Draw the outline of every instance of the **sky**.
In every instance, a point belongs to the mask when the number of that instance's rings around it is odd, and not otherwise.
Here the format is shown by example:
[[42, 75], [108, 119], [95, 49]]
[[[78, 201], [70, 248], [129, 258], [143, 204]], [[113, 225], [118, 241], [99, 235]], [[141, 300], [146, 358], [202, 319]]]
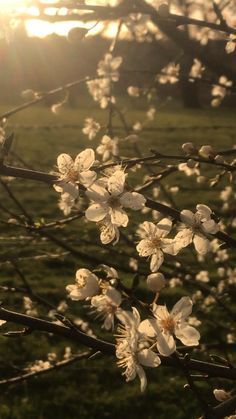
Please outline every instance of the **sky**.
[[[93, 28], [89, 33], [90, 35], [94, 35], [102, 29], [103, 24], [101, 22], [96, 25], [96, 22], [89, 22], [85, 24], [81, 22], [62, 22], [52, 23], [42, 20], [37, 19], [38, 11], [37, 7], [36, 7], [31, 4], [35, 3], [35, 0], [0, 0], [0, 15], [1, 19], [6, 19], [6, 16], [11, 12], [17, 11], [18, 12], [25, 13], [26, 11], [32, 15], [32, 19], [26, 20], [25, 25], [26, 29], [29, 36], [33, 36], [44, 37], [53, 33], [60, 35], [67, 35], [70, 30], [75, 27], [86, 27], [87, 29], [93, 27]], [[90, 4], [103, 5], [109, 3], [105, 0], [87, 0], [85, 4]], [[56, 4], [58, 0], [41, 0], [41, 3], [46, 4], [50, 2], [50, 6], [53, 2]], [[50, 9], [47, 9], [47, 13], [51, 14], [55, 14], [55, 8], [50, 7]], [[66, 9], [61, 8], [60, 14], [66, 14]], [[112, 27], [109, 31], [112, 32]]]

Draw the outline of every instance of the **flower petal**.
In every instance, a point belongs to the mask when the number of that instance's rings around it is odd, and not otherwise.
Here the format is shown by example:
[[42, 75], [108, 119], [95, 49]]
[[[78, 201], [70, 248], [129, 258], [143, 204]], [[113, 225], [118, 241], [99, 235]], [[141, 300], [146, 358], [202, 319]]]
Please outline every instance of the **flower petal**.
[[209, 219], [211, 220], [208, 220], [202, 223], [202, 230], [208, 234], [214, 234], [218, 232], [219, 230], [219, 226], [213, 219]]
[[88, 170], [93, 164], [95, 160], [95, 154], [93, 149], [87, 148], [89, 149], [86, 149], [77, 155], [76, 159], [75, 160], [75, 168], [80, 172]]
[[196, 346], [199, 344], [200, 334], [195, 328], [185, 323], [184, 326], [179, 325], [181, 326], [177, 328], [176, 327], [175, 334], [176, 336], [184, 345], [189, 346]]
[[179, 231], [176, 235], [174, 239], [176, 249], [182, 250], [181, 249], [185, 247], [186, 247], [191, 243], [193, 238], [193, 234], [192, 230], [188, 228], [184, 228], [183, 230]]
[[200, 234], [195, 234], [193, 240], [194, 245], [196, 250], [199, 254], [204, 255], [210, 250], [210, 243], [208, 239], [207, 238]]
[[139, 363], [147, 367], [156, 367], [160, 365], [161, 363], [161, 361], [158, 355], [154, 353], [151, 349], [143, 349], [138, 353], [138, 357]]
[[112, 194], [110, 195], [116, 196], [120, 195], [123, 191], [124, 189], [125, 179], [126, 177], [124, 171], [121, 170], [117, 170], [113, 175], [109, 177], [108, 182], [108, 191]]
[[89, 221], [98, 222], [104, 219], [107, 215], [109, 210], [107, 206], [97, 203], [98, 204], [93, 204], [85, 211], [85, 215], [86, 217]]
[[74, 163], [73, 160], [70, 155], [66, 154], [62, 153], [64, 154], [60, 154], [57, 158], [57, 165], [60, 173], [64, 174], [68, 173], [68, 171], [74, 167]]
[[164, 260], [164, 255], [162, 251], [160, 250], [158, 250], [151, 256], [150, 267], [151, 272], [156, 272], [162, 264]]
[[195, 217], [193, 213], [189, 210], [182, 210], [180, 214], [180, 218], [183, 223], [191, 226], [194, 225], [195, 221]]
[[174, 317], [176, 321], [182, 321], [186, 319], [192, 312], [193, 303], [189, 296], [185, 296], [187, 297], [182, 297], [174, 306], [171, 311], [170, 315]]
[[209, 207], [203, 204], [198, 204], [196, 207], [197, 211], [203, 218], [208, 219], [211, 217], [212, 211]]
[[153, 309], [153, 313], [157, 320], [158, 320], [158, 325], [159, 323], [161, 328], [161, 322], [162, 320], [166, 320], [170, 315], [168, 310], [166, 306], [164, 305], [154, 305]]
[[142, 239], [138, 244], [136, 247], [137, 250], [140, 256], [145, 257], [149, 256], [153, 254], [153, 247], [150, 242], [150, 240], [146, 239]]
[[110, 195], [104, 186], [104, 182], [99, 179], [99, 180], [93, 183], [86, 192], [86, 195], [92, 200], [99, 203], [106, 202], [107, 202], [110, 196]]
[[91, 186], [95, 181], [97, 177], [97, 176], [96, 172], [88, 170], [79, 173], [79, 182], [85, 186], [86, 188]]
[[163, 218], [156, 226], [156, 233], [157, 237], [164, 237], [168, 235], [171, 230], [172, 226], [172, 222], [171, 220], [167, 218]]
[[141, 392], [144, 392], [146, 388], [147, 384], [147, 380], [146, 375], [144, 370], [140, 365], [136, 365], [136, 371], [139, 377], [140, 381], [141, 388]]
[[146, 335], [150, 337], [154, 337], [161, 332], [161, 331], [156, 320], [157, 319], [147, 319], [143, 321], [139, 324], [138, 331], [142, 334]]
[[167, 357], [171, 355], [176, 350], [176, 346], [175, 341], [172, 335], [171, 334], [162, 332], [157, 337], [157, 343], [156, 341], [157, 348], [160, 354]]
[[125, 211], [122, 210], [122, 208], [114, 208], [110, 210], [111, 220], [112, 224], [114, 224], [117, 226], [121, 226], [126, 227], [129, 221], [129, 219]]
[[127, 192], [121, 195], [120, 201], [121, 205], [127, 208], [130, 208], [134, 210], [140, 210], [144, 207], [146, 200], [146, 198], [141, 194], [134, 192]]

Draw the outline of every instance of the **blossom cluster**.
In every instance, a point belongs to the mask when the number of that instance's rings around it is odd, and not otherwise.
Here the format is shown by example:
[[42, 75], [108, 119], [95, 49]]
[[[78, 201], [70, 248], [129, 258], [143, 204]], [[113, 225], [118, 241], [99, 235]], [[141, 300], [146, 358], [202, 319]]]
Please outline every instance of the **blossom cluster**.
[[84, 268], [77, 270], [75, 284], [68, 285], [66, 288], [70, 299], [74, 301], [79, 301], [84, 300], [90, 303], [93, 312], [99, 318], [103, 318], [103, 327], [107, 330], [114, 329], [115, 319], [119, 322], [116, 336], [116, 355], [118, 359], [118, 366], [124, 368], [124, 374], [127, 381], [132, 381], [138, 374], [141, 384], [141, 391], [145, 390], [147, 383], [146, 375], [143, 367], [158, 367], [161, 363], [161, 356], [168, 357], [176, 351], [176, 346], [175, 337], [186, 346], [197, 346], [199, 342], [200, 336], [199, 332], [192, 326], [188, 323], [188, 318], [192, 311], [192, 300], [188, 297], [182, 297], [174, 306], [170, 313], [165, 306], [154, 303], [150, 309], [150, 317], [141, 321], [140, 314], [136, 307], [132, 307], [132, 311], [123, 309], [122, 306], [126, 298], [122, 294], [122, 290], [117, 289], [112, 284], [119, 284], [118, 272], [113, 268], [104, 265], [99, 268], [107, 275], [102, 279], [94, 273], [89, 270]]

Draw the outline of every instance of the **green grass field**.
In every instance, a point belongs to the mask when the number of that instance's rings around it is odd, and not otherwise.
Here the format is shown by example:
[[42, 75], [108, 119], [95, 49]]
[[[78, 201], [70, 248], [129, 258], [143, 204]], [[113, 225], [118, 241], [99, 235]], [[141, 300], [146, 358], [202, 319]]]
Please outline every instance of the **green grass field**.
[[[147, 371], [149, 384], [147, 392], [141, 396], [138, 380], [126, 384], [115, 364], [115, 360], [98, 355], [97, 359], [79, 362], [63, 370], [30, 380], [19, 385], [1, 389], [0, 419], [96, 419], [125, 417], [144, 419], [165, 419], [174, 417], [178, 419], [196, 418], [201, 414], [193, 397], [188, 390], [184, 390], [185, 379], [168, 368], [162, 368], [152, 371]], [[107, 122], [106, 112], [91, 108], [88, 104], [88, 108], [66, 109], [58, 116], [53, 115], [48, 108], [38, 106], [20, 113], [10, 119], [6, 129], [8, 133], [15, 132], [13, 152], [28, 165], [36, 169], [47, 172], [55, 170], [56, 158], [62, 152], [68, 153], [74, 156], [87, 147], [96, 147], [101, 136], [90, 142], [81, 132], [85, 117], [92, 116], [104, 127]], [[210, 144], [218, 150], [231, 148], [235, 143], [236, 118], [234, 109], [208, 109], [193, 111], [173, 107], [158, 109], [154, 123], [149, 124], [140, 135], [140, 151], [146, 156], [151, 148], [163, 153], [180, 153], [182, 143], [193, 140], [197, 145]], [[90, 262], [80, 257], [65, 255], [58, 259], [39, 260], [35, 261], [27, 258], [34, 255], [63, 251], [43, 239], [34, 240], [34, 236], [23, 229], [14, 227], [10, 228], [1, 223], [1, 260], [14, 257], [23, 259], [19, 262], [21, 268], [35, 292], [57, 305], [61, 300], [66, 299], [65, 285], [73, 283], [75, 270], [83, 266], [94, 268]], [[57, 352], [59, 360], [62, 356], [65, 346], [70, 346], [75, 353], [79, 348], [73, 343], [33, 331], [29, 336], [14, 338], [1, 337], [0, 352], [1, 356], [0, 379], [17, 375], [31, 362], [38, 358], [46, 360], [48, 352]], [[57, 193], [47, 185], [19, 180], [12, 182], [12, 191], [35, 220], [49, 222], [63, 217], [57, 206]], [[193, 208], [200, 202], [208, 204], [217, 211], [217, 194], [214, 188], [208, 189], [204, 186], [198, 185], [194, 194], [195, 182], [178, 173], [166, 180], [165, 186], [171, 185], [184, 186], [179, 198], [174, 196], [176, 206], [181, 209], [186, 207]], [[99, 240], [96, 227], [88, 225], [86, 231], [81, 221], [77, 220], [66, 228], [58, 228], [55, 235], [88, 254], [95, 254]], [[1, 285], [18, 286], [22, 285], [11, 264], [0, 262]], [[122, 250], [133, 256], [133, 249], [125, 249], [125, 243], [121, 241], [117, 248], [120, 254], [116, 254], [116, 248], [109, 246], [100, 253], [101, 259], [109, 265], [112, 258], [118, 262], [122, 260]], [[23, 311], [21, 293], [13, 293], [9, 296], [1, 290], [1, 300], [5, 306], [19, 311]], [[142, 107], [134, 109], [134, 102], [123, 105], [123, 110], [132, 106], [132, 111], [127, 111], [127, 119], [130, 124], [143, 119], [144, 111]], [[78, 303], [69, 302], [68, 314], [91, 320], [91, 315]], [[121, 156], [135, 156], [131, 144], [124, 141], [121, 147]], [[1, 201], [11, 211], [19, 212], [1, 188]], [[170, 302], [178, 300], [182, 290], [168, 291], [166, 295]], [[121, 122], [115, 116], [114, 121], [116, 135], [123, 137]], [[185, 254], [186, 262], [190, 266], [195, 263], [190, 254]], [[23, 164], [14, 156], [10, 156], [9, 161], [19, 166]], [[209, 401], [213, 400], [210, 386], [201, 383], [209, 394]], [[3, 327], [4, 331], [17, 328], [8, 324]], [[130, 276], [124, 272], [124, 280], [129, 284]], [[134, 232], [134, 226], [131, 221], [130, 234]], [[91, 234], [94, 242], [86, 245], [86, 241], [91, 239]], [[203, 174], [210, 176], [208, 167]], [[142, 266], [147, 270], [147, 263], [143, 261]], [[7, 219], [2, 212], [0, 219]], [[7, 108], [1, 107], [0, 114]], [[140, 220], [134, 217], [135, 222]], [[134, 174], [132, 181], [136, 180]], [[140, 290], [144, 293], [141, 285]]]

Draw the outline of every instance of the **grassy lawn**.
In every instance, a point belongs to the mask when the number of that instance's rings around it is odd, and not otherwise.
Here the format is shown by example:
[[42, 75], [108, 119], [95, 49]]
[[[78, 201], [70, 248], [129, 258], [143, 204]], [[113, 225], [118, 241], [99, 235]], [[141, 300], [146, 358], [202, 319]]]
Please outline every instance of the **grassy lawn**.
[[[76, 363], [66, 369], [37, 378], [19, 385], [1, 389], [0, 419], [95, 419], [128, 417], [141, 419], [196, 418], [200, 413], [190, 392], [183, 389], [185, 379], [171, 370], [164, 368], [148, 372], [149, 385], [146, 393], [141, 396], [138, 381], [126, 384], [115, 364], [114, 360], [98, 355], [97, 359]], [[96, 147], [102, 135], [90, 142], [81, 132], [84, 119], [89, 116], [94, 117], [104, 128], [107, 122], [107, 113], [88, 106], [62, 110], [60, 115], [53, 115], [48, 108], [39, 106], [24, 111], [12, 117], [7, 126], [7, 133], [14, 131], [15, 137], [13, 152], [33, 168], [47, 172], [55, 170], [56, 158], [62, 152], [68, 153], [74, 156], [87, 147]], [[192, 141], [198, 145], [209, 144], [218, 150], [231, 148], [235, 143], [235, 131], [236, 125], [235, 110], [221, 109], [207, 109], [195, 111], [167, 107], [159, 109], [153, 122], [146, 125], [144, 130], [140, 135], [139, 147], [143, 155], [149, 154], [149, 148], [164, 153], [180, 153], [182, 143]], [[42, 238], [35, 240], [34, 234], [13, 226], [10, 230], [1, 223], [1, 260], [10, 256], [21, 257], [20, 267], [35, 291], [56, 305], [66, 298], [65, 285], [73, 283], [75, 270], [83, 266], [94, 268], [85, 258], [65, 255], [58, 259], [39, 260], [35, 261], [26, 258], [38, 254], [62, 252], [59, 248]], [[75, 353], [78, 348], [75, 344], [58, 338], [35, 332], [27, 336], [12, 339], [1, 336], [0, 355], [1, 353], [0, 379], [17, 375], [27, 366], [29, 361], [47, 358], [47, 353], [56, 351], [60, 360], [66, 346], [70, 346]], [[44, 220], [48, 222], [63, 217], [57, 206], [58, 195], [53, 189], [43, 184], [18, 180], [12, 182], [12, 191], [36, 221]], [[194, 181], [177, 172], [162, 184], [167, 188], [174, 185], [184, 187], [179, 197], [172, 196], [178, 208], [194, 208], [198, 202], [207, 203], [217, 212], [218, 203], [216, 190], [203, 185], [195, 185]], [[64, 228], [58, 228], [55, 233], [57, 237], [88, 254], [96, 254], [99, 241], [97, 228], [88, 224], [86, 230], [82, 221], [78, 220]], [[118, 262], [122, 260], [122, 252], [132, 256], [135, 250], [127, 247], [122, 239], [116, 249], [110, 246], [101, 251], [100, 255], [104, 263], [111, 264], [111, 260]], [[0, 273], [1, 285], [22, 286], [20, 280], [9, 263], [0, 263], [1, 268]], [[134, 108], [135, 101], [125, 104], [121, 103], [121, 109], [132, 108], [126, 113], [129, 125], [143, 119], [144, 111], [142, 106]], [[20, 293], [12, 293], [9, 297], [1, 290], [1, 299], [6, 307], [22, 311], [22, 299]], [[80, 303], [69, 302], [68, 314], [90, 320], [92, 316]], [[121, 147], [121, 156], [136, 156], [130, 142], [123, 141]], [[18, 211], [1, 188], [1, 200], [10, 211]], [[125, 137], [119, 119], [114, 117], [115, 133], [122, 138]], [[166, 291], [166, 295], [170, 302], [176, 301], [182, 290]], [[195, 266], [193, 256], [188, 252], [184, 257], [188, 266]], [[143, 179], [138, 172], [132, 175], [132, 182]], [[15, 155], [9, 160], [16, 165], [22, 166]], [[135, 225], [131, 221], [129, 233], [134, 237]], [[124, 279], [128, 284], [132, 277], [124, 272]], [[204, 172], [204, 176], [211, 176], [212, 172], [207, 167]], [[210, 386], [205, 386], [210, 398], [212, 400], [211, 390]], [[146, 271], [149, 265], [143, 260], [141, 265]], [[0, 106], [0, 115], [8, 109]], [[4, 330], [11, 329], [11, 325], [5, 325]], [[0, 219], [7, 219], [3, 213]], [[86, 245], [86, 240], [90, 240], [90, 244]], [[186, 291], [191, 295], [191, 288]], [[136, 215], [135, 222], [140, 220]], [[92, 244], [90, 233], [94, 239]]]

